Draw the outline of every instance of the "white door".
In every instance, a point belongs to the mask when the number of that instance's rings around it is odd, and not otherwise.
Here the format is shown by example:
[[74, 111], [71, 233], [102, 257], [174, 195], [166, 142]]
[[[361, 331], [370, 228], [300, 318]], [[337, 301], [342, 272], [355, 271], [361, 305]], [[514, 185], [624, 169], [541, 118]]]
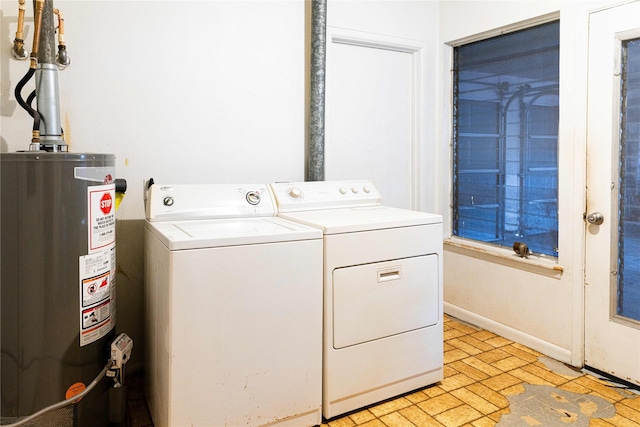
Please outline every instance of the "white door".
[[422, 49], [426, 46], [409, 40], [328, 27], [326, 76], [325, 173], [326, 180], [361, 179], [371, 179], [381, 195], [383, 204], [400, 208], [415, 208], [417, 204], [418, 159], [417, 155], [421, 118], [421, 97]]
[[640, 383], [640, 18], [640, 2], [634, 2], [590, 14], [588, 98], [586, 243], [585, 278], [585, 364], [631, 382]]

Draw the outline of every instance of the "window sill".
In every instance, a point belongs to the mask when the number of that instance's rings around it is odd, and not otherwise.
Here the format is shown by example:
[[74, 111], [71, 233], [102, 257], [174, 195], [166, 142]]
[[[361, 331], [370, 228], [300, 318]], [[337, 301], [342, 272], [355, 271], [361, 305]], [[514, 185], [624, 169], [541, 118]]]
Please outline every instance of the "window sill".
[[445, 251], [452, 252], [503, 265], [535, 273], [557, 278], [561, 277], [564, 271], [564, 267], [560, 265], [554, 260], [533, 256], [527, 258], [523, 258], [512, 252], [506, 249], [478, 242], [454, 238], [444, 239], [444, 247]]

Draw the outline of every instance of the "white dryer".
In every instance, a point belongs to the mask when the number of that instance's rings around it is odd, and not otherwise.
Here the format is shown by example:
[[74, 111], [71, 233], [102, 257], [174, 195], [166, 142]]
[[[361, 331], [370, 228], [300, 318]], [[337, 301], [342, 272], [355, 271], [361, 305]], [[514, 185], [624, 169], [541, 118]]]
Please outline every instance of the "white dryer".
[[254, 426], [305, 427], [321, 424], [322, 285], [322, 233], [317, 229], [276, 217], [275, 202], [267, 185], [166, 185], [154, 184], [147, 195], [145, 236], [146, 252], [145, 266], [146, 340], [147, 369], [146, 392], [154, 426]]
[[324, 234], [324, 335], [323, 358], [323, 414], [327, 419], [435, 383], [443, 378], [442, 251], [442, 217], [438, 215], [394, 208], [380, 205], [380, 195], [369, 180], [352, 181], [280, 183], [271, 184], [277, 202], [280, 217], [320, 228]]

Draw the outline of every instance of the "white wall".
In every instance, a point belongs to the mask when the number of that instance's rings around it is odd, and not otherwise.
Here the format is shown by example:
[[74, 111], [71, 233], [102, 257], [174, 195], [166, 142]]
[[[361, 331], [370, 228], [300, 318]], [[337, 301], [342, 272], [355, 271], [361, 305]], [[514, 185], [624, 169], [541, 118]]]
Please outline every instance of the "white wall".
[[584, 225], [582, 218], [585, 204], [586, 102], [588, 12], [614, 1], [460, 1], [444, 0], [440, 6], [440, 89], [439, 129], [441, 182], [440, 205], [442, 211], [447, 212], [445, 230], [451, 230], [450, 202], [451, 198], [451, 134], [451, 45], [474, 40], [554, 16], [560, 19], [560, 92], [559, 167], [559, 255], [557, 260], [534, 259], [524, 260], [517, 258], [510, 249], [499, 249], [453, 238], [445, 240], [444, 274], [445, 282], [445, 311], [523, 343], [566, 362], [581, 365], [583, 361], [584, 331], [583, 279]]
[[[332, 33], [348, 34], [352, 37], [378, 41], [382, 45], [390, 44], [424, 46], [420, 48], [420, 64], [415, 67], [417, 76], [415, 81], [421, 93], [414, 94], [416, 105], [412, 106], [412, 112], [419, 113], [416, 121], [420, 122], [416, 128], [407, 131], [416, 142], [410, 153], [415, 158], [409, 159], [400, 158], [393, 162], [388, 160], [393, 157], [386, 154], [384, 147], [369, 146], [370, 152], [362, 156], [360, 161], [364, 163], [369, 161], [380, 179], [373, 182], [381, 192], [383, 201], [387, 200], [391, 203], [399, 198], [390, 193], [400, 183], [406, 185], [407, 180], [403, 178], [404, 170], [384, 170], [385, 165], [398, 166], [405, 160], [407, 165], [413, 162], [416, 188], [403, 188], [397, 192], [405, 195], [410, 192], [416, 209], [429, 212], [437, 212], [438, 160], [436, 122], [437, 75], [438, 71], [437, 60], [438, 17], [439, 1], [405, 1], [401, 0], [381, 1], [366, 0], [362, 1], [328, 0], [327, 13], [328, 36]], [[338, 163], [342, 166], [345, 162], [338, 160], [331, 149], [331, 111], [326, 113], [327, 127], [327, 171], [339, 176], [355, 178], [352, 173], [362, 173], [366, 164], [341, 173], [335, 171], [333, 164]], [[352, 134], [367, 134], [356, 129]], [[417, 55], [412, 55], [411, 61], [416, 61]], [[351, 150], [339, 150], [343, 154]], [[331, 105], [328, 99], [327, 108]], [[371, 162], [372, 156], [377, 158]], [[368, 178], [372, 176], [358, 176]]]
[[[62, 119], [71, 152], [105, 152], [116, 154], [118, 176], [127, 179], [129, 186], [128, 196], [120, 211], [120, 219], [143, 219], [142, 180], [152, 176], [159, 182], [248, 182], [304, 178], [304, 131], [305, 3], [300, 1], [157, 1], [56, 1], [55, 5], [65, 14], [66, 40], [72, 63], [59, 77]], [[13, 37], [18, 1], [2, 1], [2, 78], [3, 84], [2, 151], [14, 151], [28, 147], [30, 125], [28, 115], [14, 104], [12, 89], [28, 68], [28, 63], [9, 59], [9, 44]], [[32, 39], [32, 13], [28, 8], [27, 39], [29, 47]]]
[[[268, 182], [278, 180], [302, 180], [304, 176], [305, 96], [305, 3], [301, 1], [55, 1], [54, 5], [64, 13], [67, 45], [72, 64], [59, 75], [61, 118], [71, 152], [115, 153], [117, 177], [127, 179], [129, 189], [117, 215], [118, 277], [118, 330], [128, 332], [136, 342], [132, 365], [140, 362], [143, 345], [142, 305], [143, 285], [143, 180], [153, 177], [159, 183], [193, 183]], [[0, 1], [1, 30], [0, 45], [1, 86], [0, 149], [4, 152], [29, 149], [31, 118], [17, 105], [13, 93], [15, 86], [28, 69], [30, 63], [12, 60], [9, 53], [16, 29], [18, 1]], [[26, 40], [30, 51], [33, 29], [32, 6], [27, 2]], [[33, 89], [31, 85], [24, 89], [25, 97]]]
[[[304, 179], [304, 161], [308, 83], [309, 16], [310, 2], [301, 0], [275, 0], [139, 1], [55, 0], [54, 5], [64, 13], [67, 44], [72, 66], [59, 74], [61, 117], [71, 152], [115, 153], [117, 177], [126, 179], [130, 187], [117, 215], [118, 277], [118, 331], [126, 331], [137, 341], [131, 366], [141, 365], [143, 336], [143, 181], [152, 176], [157, 183], [198, 183], [265, 182]], [[421, 40], [431, 40], [437, 36], [437, 2], [425, 1], [328, 1], [328, 25]], [[0, 0], [0, 152], [11, 152], [29, 148], [31, 119], [16, 103], [12, 90], [28, 69], [28, 63], [12, 60], [9, 53], [17, 23], [17, 1]], [[26, 41], [30, 50], [33, 30], [32, 7], [27, 1]], [[435, 187], [435, 166], [423, 173], [429, 189]], [[434, 193], [425, 190], [424, 205], [434, 205]], [[436, 140], [434, 126], [429, 125], [426, 134], [431, 144]], [[435, 71], [435, 46], [431, 46], [429, 65]], [[435, 111], [430, 105], [425, 123], [434, 122]], [[432, 150], [424, 149], [425, 163], [433, 162]], [[424, 84], [435, 95], [435, 79]], [[23, 90], [26, 95], [34, 88], [32, 84]]]

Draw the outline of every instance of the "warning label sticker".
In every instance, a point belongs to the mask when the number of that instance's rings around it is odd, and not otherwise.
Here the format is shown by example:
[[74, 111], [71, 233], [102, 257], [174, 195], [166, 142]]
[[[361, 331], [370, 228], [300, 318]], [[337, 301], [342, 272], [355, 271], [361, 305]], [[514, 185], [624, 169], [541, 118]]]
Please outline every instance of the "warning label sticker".
[[110, 248], [94, 253], [79, 257], [80, 297], [80, 345], [84, 346], [99, 339], [113, 329], [115, 325], [115, 243]]
[[115, 243], [115, 225], [116, 221], [115, 214], [115, 184], [108, 185], [88, 186], [88, 216], [89, 220], [88, 229], [88, 245], [89, 254], [98, 251]]

